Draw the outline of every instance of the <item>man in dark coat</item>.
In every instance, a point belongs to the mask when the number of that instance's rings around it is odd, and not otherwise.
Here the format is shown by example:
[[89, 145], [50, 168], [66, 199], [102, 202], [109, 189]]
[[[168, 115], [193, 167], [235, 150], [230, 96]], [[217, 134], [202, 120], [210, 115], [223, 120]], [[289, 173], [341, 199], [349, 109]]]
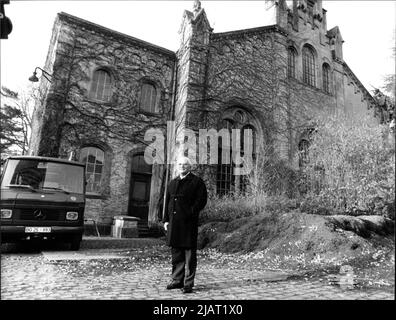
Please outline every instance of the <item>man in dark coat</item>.
[[167, 289], [181, 288], [184, 293], [191, 293], [194, 285], [194, 279], [196, 271], [197, 261], [196, 250], [197, 252], [198, 219], [199, 213], [205, 206], [207, 202], [207, 189], [202, 179], [191, 173], [191, 161], [186, 157], [180, 157], [177, 163], [180, 175], [171, 181], [167, 189], [165, 201], [165, 211], [163, 221], [165, 230], [167, 231], [167, 245], [171, 247], [172, 257], [172, 281], [167, 285]]

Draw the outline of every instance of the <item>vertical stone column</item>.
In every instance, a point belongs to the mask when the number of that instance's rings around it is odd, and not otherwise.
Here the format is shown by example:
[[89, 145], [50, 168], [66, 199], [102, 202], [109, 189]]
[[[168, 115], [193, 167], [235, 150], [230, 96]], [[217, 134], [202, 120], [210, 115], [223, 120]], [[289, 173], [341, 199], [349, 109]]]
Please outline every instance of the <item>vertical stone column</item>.
[[277, 25], [281, 27], [286, 29], [287, 28], [288, 18], [288, 7], [286, 1], [287, 0], [279, 0], [275, 2], [276, 8], [276, 21]]
[[[57, 133], [59, 119], [59, 115], [62, 111], [62, 100], [58, 93], [60, 86], [59, 76], [52, 77], [52, 82], [48, 81], [45, 77], [40, 77], [40, 95], [35, 102], [35, 106], [32, 123], [32, 134], [30, 139], [29, 154], [33, 155], [48, 156], [58, 156], [60, 144], [59, 137]], [[64, 31], [58, 15], [54, 23], [49, 47], [45, 64], [43, 69], [50, 74], [54, 74], [54, 69], [55, 61], [59, 58], [60, 44], [60, 39], [64, 40], [62, 36]]]
[[[175, 138], [177, 142], [178, 149], [175, 153], [181, 153], [185, 139], [188, 130], [194, 130], [197, 136], [196, 142], [198, 142], [198, 130], [202, 124], [200, 119], [202, 114], [201, 110], [205, 103], [207, 56], [208, 58], [210, 36], [212, 29], [207, 19], [205, 10], [196, 5], [194, 13], [185, 10], [182, 23], [180, 30], [181, 38], [181, 44], [178, 53], [178, 80], [177, 95], [175, 111]], [[198, 152], [198, 147], [195, 151]], [[195, 141], [188, 141], [192, 143]]]

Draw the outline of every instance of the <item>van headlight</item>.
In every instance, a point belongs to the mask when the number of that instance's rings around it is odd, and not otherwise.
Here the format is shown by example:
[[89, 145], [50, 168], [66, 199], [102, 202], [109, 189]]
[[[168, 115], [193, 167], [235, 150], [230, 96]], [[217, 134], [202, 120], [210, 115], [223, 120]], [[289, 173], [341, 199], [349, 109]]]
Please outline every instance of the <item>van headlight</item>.
[[77, 220], [78, 218], [78, 212], [67, 212], [66, 215], [66, 220]]
[[4, 219], [10, 219], [12, 216], [12, 210], [10, 209], [1, 209], [1, 218]]

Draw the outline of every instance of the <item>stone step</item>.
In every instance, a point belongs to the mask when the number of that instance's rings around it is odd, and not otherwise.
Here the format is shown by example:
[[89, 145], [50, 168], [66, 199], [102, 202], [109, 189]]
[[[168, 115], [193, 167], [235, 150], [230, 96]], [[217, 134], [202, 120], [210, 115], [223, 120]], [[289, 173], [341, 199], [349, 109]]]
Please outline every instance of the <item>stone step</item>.
[[164, 235], [163, 231], [162, 229], [158, 227], [154, 227], [150, 228], [148, 225], [148, 222], [145, 220], [140, 220], [138, 223], [138, 231], [139, 237], [145, 238], [146, 237], [159, 237]]

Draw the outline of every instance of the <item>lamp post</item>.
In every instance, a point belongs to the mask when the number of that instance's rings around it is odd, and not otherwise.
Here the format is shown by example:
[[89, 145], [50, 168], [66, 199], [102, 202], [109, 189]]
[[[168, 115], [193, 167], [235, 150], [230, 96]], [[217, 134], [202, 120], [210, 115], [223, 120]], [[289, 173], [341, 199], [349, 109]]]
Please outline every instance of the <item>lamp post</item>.
[[29, 76], [29, 81], [36, 82], [40, 81], [39, 80], [39, 78], [37, 76], [37, 70], [38, 68], [41, 72], [41, 75], [45, 77], [49, 82], [52, 82], [50, 78], [48, 77], [53, 77], [52, 75], [43, 69], [39, 67], [36, 67], [34, 71], [32, 76], [30, 78]]
[[[35, 99], [35, 108], [46, 114], [45, 119], [38, 120], [41, 128], [39, 135], [34, 139], [37, 139], [37, 145], [35, 153], [40, 156], [58, 157], [63, 126], [62, 125], [64, 113], [65, 97], [64, 93], [58, 87], [53, 90], [41, 90], [45, 88], [42, 88], [37, 92], [38, 96]], [[58, 77], [39, 67], [35, 67], [33, 73], [28, 80], [35, 83], [39, 82], [40, 78], [43, 76], [50, 84], [44, 84], [41, 80], [41, 85], [53, 87], [55, 83], [51, 83], [53, 79], [58, 79]]]

